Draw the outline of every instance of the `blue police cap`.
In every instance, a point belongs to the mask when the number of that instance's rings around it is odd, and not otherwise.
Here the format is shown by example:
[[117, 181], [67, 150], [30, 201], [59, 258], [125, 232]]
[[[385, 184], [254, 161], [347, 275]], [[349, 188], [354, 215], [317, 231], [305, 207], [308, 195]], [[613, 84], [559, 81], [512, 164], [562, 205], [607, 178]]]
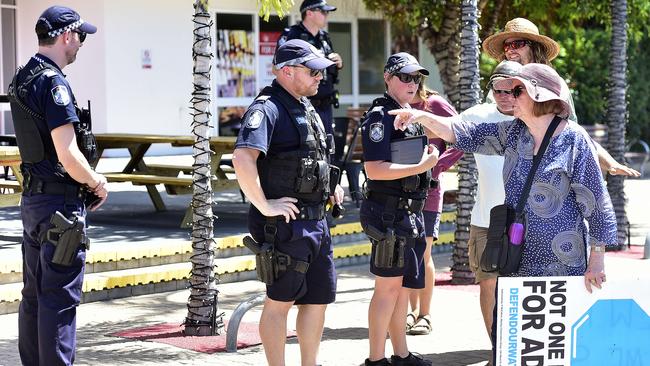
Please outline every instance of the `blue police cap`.
[[41, 15], [36, 23], [35, 30], [39, 38], [50, 38], [59, 36], [67, 31], [78, 30], [85, 33], [92, 34], [96, 32], [97, 28], [93, 25], [84, 21], [77, 12], [70, 8], [62, 6], [52, 6], [45, 10]]
[[304, 0], [301, 5], [300, 8], [300, 12], [303, 13], [308, 10], [312, 10], [321, 9], [325, 11], [335, 11], [337, 8], [333, 6], [327, 4], [326, 0]]
[[318, 50], [312, 45], [307, 42], [300, 39], [293, 39], [286, 42], [277, 48], [274, 57], [273, 64], [279, 69], [285, 66], [303, 65], [311, 69], [318, 70], [324, 69], [334, 64], [334, 62], [325, 57], [322, 51]]
[[429, 75], [428, 70], [421, 66], [415, 57], [405, 52], [401, 52], [392, 55], [388, 58], [387, 62], [384, 68], [384, 72], [391, 74], [394, 74], [398, 72], [405, 73], [411, 73], [417, 71], [424, 75]]

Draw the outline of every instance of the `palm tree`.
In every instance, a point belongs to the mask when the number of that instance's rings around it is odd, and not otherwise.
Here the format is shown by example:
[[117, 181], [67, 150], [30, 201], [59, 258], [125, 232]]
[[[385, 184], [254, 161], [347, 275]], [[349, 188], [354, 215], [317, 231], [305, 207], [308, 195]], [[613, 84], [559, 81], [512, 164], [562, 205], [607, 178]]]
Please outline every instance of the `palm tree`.
[[[223, 327], [223, 313], [219, 313], [218, 304], [217, 276], [214, 255], [216, 244], [214, 240], [212, 202], [210, 138], [211, 97], [212, 31], [213, 22], [209, 10], [209, 0], [195, 0], [193, 21], [194, 25], [193, 60], [194, 89], [191, 97], [192, 108], [192, 133], [195, 137], [193, 148], [193, 192], [192, 203], [193, 213], [192, 240], [193, 254], [191, 258], [192, 266], [190, 281], [190, 294], [187, 305], [188, 313], [184, 322], [184, 334], [192, 336], [218, 335]], [[261, 15], [267, 20], [272, 8], [282, 17], [293, 5], [293, 0], [258, 0]]]
[[211, 172], [210, 166], [211, 154], [209, 141], [210, 135], [211, 68], [212, 60], [212, 35], [211, 31], [213, 23], [208, 8], [208, 0], [194, 0], [193, 60], [194, 89], [192, 93], [192, 132], [195, 137], [193, 148], [193, 192], [192, 203], [193, 213], [192, 240], [193, 254], [191, 258], [192, 268], [189, 282], [190, 294], [187, 305], [188, 313], [185, 322], [184, 335], [218, 335], [223, 326], [222, 314], [218, 314], [218, 300], [217, 279], [215, 274], [214, 251], [216, 244], [214, 240], [213, 227]]
[[[627, 0], [611, 0], [612, 31], [609, 64], [609, 83], [606, 118], [608, 128], [607, 149], [615, 160], [624, 162], [625, 144], [625, 131], [627, 119], [627, 108], [626, 97], [627, 85], [626, 81], [627, 61], [626, 51], [627, 47]], [[624, 190], [624, 176], [607, 175], [607, 185], [617, 219], [617, 229], [619, 249], [626, 243], [628, 221], [625, 210], [626, 198]]]
[[[455, 248], [453, 253], [452, 284], [466, 284], [474, 282], [474, 276], [469, 267], [468, 246], [471, 210], [474, 204], [477, 182], [475, 161], [472, 154], [465, 154], [458, 164], [458, 177], [459, 187], [457, 199], [457, 213], [455, 239]], [[460, 80], [458, 89], [460, 93], [459, 108], [461, 112], [479, 103], [481, 98], [479, 67], [479, 26], [478, 22], [479, 14], [476, 0], [461, 0], [462, 25], [460, 46], [461, 50], [460, 59]]]

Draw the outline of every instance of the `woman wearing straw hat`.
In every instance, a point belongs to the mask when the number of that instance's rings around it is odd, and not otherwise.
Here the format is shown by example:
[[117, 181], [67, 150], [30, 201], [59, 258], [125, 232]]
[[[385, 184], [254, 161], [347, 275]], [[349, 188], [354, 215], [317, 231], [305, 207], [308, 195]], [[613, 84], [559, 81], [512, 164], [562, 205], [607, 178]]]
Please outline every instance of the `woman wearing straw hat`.
[[[483, 49], [489, 56], [500, 61], [505, 60], [518, 62], [524, 65], [532, 63], [548, 64], [559, 55], [560, 48], [559, 44], [549, 37], [540, 34], [537, 25], [524, 18], [516, 18], [507, 22], [503, 31], [494, 34], [485, 39], [483, 43]], [[634, 177], [640, 176], [639, 172], [618, 162], [599, 144], [594, 141], [601, 168], [613, 175], [622, 175]], [[571, 93], [566, 84], [562, 79], [560, 96], [570, 105], [570, 113], [568, 119], [574, 122], [578, 122]]]

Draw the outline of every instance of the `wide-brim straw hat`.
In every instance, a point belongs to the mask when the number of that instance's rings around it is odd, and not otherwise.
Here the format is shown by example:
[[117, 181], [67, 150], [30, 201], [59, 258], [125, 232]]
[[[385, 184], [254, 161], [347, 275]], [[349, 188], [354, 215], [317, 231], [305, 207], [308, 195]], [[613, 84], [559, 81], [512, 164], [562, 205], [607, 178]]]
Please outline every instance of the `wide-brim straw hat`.
[[560, 48], [559, 44], [549, 37], [539, 34], [538, 27], [530, 21], [524, 18], [515, 18], [506, 23], [504, 31], [492, 35], [485, 39], [483, 43], [483, 50], [489, 54], [493, 58], [499, 60], [504, 58], [504, 54], [503, 45], [505, 40], [511, 38], [525, 39], [539, 43], [543, 46], [549, 62], [558, 56]]

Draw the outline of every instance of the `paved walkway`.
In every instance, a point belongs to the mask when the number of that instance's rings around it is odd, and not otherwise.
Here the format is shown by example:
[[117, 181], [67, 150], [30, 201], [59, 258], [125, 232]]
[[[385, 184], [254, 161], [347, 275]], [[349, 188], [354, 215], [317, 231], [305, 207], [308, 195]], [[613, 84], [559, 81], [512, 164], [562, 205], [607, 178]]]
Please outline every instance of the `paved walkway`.
[[[78, 342], [77, 365], [215, 365], [226, 366], [265, 365], [263, 349], [259, 346], [251, 347], [235, 353], [222, 353], [208, 354], [191, 351], [159, 343], [131, 340], [110, 336], [114, 332], [160, 323], [182, 323], [186, 313], [185, 305], [189, 291], [178, 291], [81, 305], [78, 311]], [[421, 354], [438, 366], [484, 365], [489, 353], [490, 344], [484, 330], [478, 306], [478, 287], [474, 286], [438, 286], [434, 291], [432, 322], [434, 330], [429, 336], [408, 336], [410, 349]], [[319, 361], [324, 365], [361, 365], [368, 352], [367, 329], [367, 309], [373, 286], [373, 279], [365, 266], [340, 269], [337, 301], [328, 308], [325, 328]], [[17, 314], [0, 315], [0, 365], [20, 365], [17, 351]], [[262, 286], [256, 280], [220, 285], [221, 297], [219, 305], [228, 318], [238, 303], [262, 290]], [[630, 276], [643, 272], [650, 279], [650, 261], [609, 255], [605, 263], [610, 278]], [[296, 339], [290, 339], [287, 346], [287, 365], [299, 365], [299, 349]], [[438, 271], [447, 271], [451, 254], [434, 257]], [[243, 321], [258, 322], [261, 307], [252, 309], [245, 317]], [[295, 314], [292, 310], [289, 327], [293, 330]], [[386, 353], [391, 352], [389, 345]]]

